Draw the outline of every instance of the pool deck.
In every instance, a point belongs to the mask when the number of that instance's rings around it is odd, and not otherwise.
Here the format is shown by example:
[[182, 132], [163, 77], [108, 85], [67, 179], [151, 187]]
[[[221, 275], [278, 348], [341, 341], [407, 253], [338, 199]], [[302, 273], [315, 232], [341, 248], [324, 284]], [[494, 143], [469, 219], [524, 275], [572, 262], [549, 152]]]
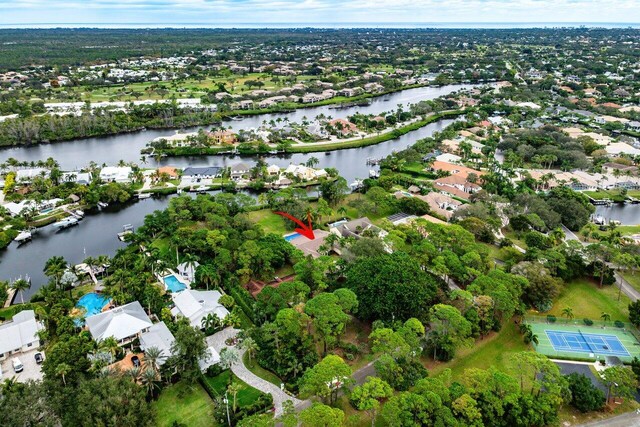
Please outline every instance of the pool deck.
[[318, 251], [321, 245], [323, 245], [326, 238], [330, 233], [330, 232], [324, 230], [316, 229], [313, 232], [316, 238], [312, 240], [304, 236], [300, 235], [294, 238], [289, 241], [292, 245], [299, 249], [306, 255], [310, 255], [314, 258], [320, 257], [321, 255]]

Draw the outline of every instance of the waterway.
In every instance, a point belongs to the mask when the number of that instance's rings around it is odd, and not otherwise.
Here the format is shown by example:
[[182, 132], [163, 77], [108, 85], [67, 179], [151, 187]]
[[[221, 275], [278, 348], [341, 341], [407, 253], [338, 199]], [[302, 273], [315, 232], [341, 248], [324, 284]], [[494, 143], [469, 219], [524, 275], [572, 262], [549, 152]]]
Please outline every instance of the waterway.
[[[79, 225], [62, 231], [56, 231], [51, 225], [40, 229], [32, 241], [21, 245], [14, 242], [0, 252], [0, 280], [11, 280], [28, 275], [33, 283], [31, 289], [25, 292], [25, 297], [29, 297], [47, 281], [42, 270], [47, 259], [55, 255], [64, 256], [69, 263], [78, 263], [88, 256], [114, 255], [117, 249], [124, 246], [116, 237], [124, 224], [132, 224], [135, 228], [143, 223], [144, 217], [155, 210], [164, 209], [170, 196], [152, 198], [88, 214]], [[22, 161], [35, 161], [52, 157], [58, 161], [63, 169], [69, 170], [82, 167], [93, 161], [99, 164], [116, 164], [119, 160], [140, 163], [140, 151], [151, 139], [172, 133], [166, 130], [159, 131], [155, 130], [114, 136], [71, 141], [54, 144], [13, 148], [0, 151], [0, 162], [12, 157]], [[269, 155], [264, 158], [269, 163], [284, 167], [292, 163], [303, 163], [312, 156], [319, 159], [318, 168], [336, 168], [349, 183], [358, 178], [366, 178], [371, 167], [366, 165], [366, 159], [385, 157], [392, 152], [405, 149], [419, 139], [427, 137], [451, 124], [453, 120], [448, 119], [433, 123], [395, 139], [371, 146], [321, 153], [298, 153], [286, 155]], [[224, 122], [235, 129], [257, 127], [265, 120], [288, 117], [290, 121], [301, 121], [305, 116], [310, 120], [320, 114], [343, 117], [359, 112], [365, 114], [376, 114], [397, 108], [397, 104], [407, 105], [422, 100], [432, 99], [471, 86], [467, 85], [452, 85], [438, 88], [427, 87], [408, 90], [374, 99], [369, 106], [332, 109], [326, 106], [299, 110], [285, 114], [269, 114], [245, 118], [241, 120]], [[145, 167], [155, 167], [159, 165], [186, 166], [228, 166], [241, 162], [253, 165], [257, 156], [200, 156], [161, 159], [159, 163], [151, 159]]]
[[604, 217], [607, 221], [611, 220], [620, 221], [621, 225], [636, 225], [640, 224], [640, 204], [621, 204], [617, 203], [610, 206], [600, 205], [596, 206], [595, 214]]

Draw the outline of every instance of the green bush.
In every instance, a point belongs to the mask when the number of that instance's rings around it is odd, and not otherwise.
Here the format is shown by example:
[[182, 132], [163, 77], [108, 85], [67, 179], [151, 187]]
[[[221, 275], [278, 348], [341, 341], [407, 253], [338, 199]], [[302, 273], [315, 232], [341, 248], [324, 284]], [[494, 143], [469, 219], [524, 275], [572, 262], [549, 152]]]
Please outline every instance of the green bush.
[[617, 319], [614, 323], [614, 325], [618, 328], [622, 328], [624, 327], [624, 323], [622, 321], [618, 320]]
[[557, 319], [556, 316], [552, 315], [547, 315], [547, 321], [550, 323], [555, 323]]
[[238, 286], [233, 286], [230, 290], [230, 294], [234, 299], [236, 303], [253, 323], [255, 323], [255, 319], [254, 306], [255, 301], [249, 292], [245, 289]]
[[593, 321], [593, 320], [586, 318], [584, 319], [583, 320], [584, 324], [588, 326], [592, 326], [594, 322]]

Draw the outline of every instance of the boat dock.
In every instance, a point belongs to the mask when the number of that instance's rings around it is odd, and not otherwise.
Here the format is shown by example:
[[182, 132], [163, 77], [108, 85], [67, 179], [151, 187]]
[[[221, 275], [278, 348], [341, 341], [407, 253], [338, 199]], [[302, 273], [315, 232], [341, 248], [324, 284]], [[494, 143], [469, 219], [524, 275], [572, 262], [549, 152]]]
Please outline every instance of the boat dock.
[[370, 157], [366, 159], [366, 164], [369, 165], [376, 165], [380, 164], [383, 159], [381, 158], [372, 158]]
[[610, 206], [614, 204], [613, 200], [607, 198], [601, 199], [595, 199], [591, 197], [589, 197], [590, 203], [594, 205], [603, 205]]

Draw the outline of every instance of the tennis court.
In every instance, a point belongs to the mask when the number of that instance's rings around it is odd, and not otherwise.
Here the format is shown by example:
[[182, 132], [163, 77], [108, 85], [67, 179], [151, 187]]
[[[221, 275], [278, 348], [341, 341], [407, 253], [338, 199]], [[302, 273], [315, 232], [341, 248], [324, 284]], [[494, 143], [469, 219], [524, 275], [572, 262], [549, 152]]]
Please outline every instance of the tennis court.
[[546, 322], [544, 318], [528, 316], [524, 321], [531, 326], [532, 332], [538, 337], [538, 344], [534, 345], [536, 351], [549, 357], [574, 360], [595, 360], [602, 359], [608, 356], [616, 356], [626, 363], [630, 363], [634, 357], [640, 357], [640, 344], [639, 340], [640, 334], [632, 324], [625, 324], [621, 327], [616, 327], [610, 322], [606, 324], [599, 322], [593, 325], [587, 325], [578, 320], [568, 321]]
[[616, 336], [612, 335], [583, 333], [580, 331], [576, 332], [562, 331], [554, 331], [546, 330], [545, 332], [553, 347], [557, 351], [568, 351], [618, 356], [622, 357], [630, 355], [624, 346]]

